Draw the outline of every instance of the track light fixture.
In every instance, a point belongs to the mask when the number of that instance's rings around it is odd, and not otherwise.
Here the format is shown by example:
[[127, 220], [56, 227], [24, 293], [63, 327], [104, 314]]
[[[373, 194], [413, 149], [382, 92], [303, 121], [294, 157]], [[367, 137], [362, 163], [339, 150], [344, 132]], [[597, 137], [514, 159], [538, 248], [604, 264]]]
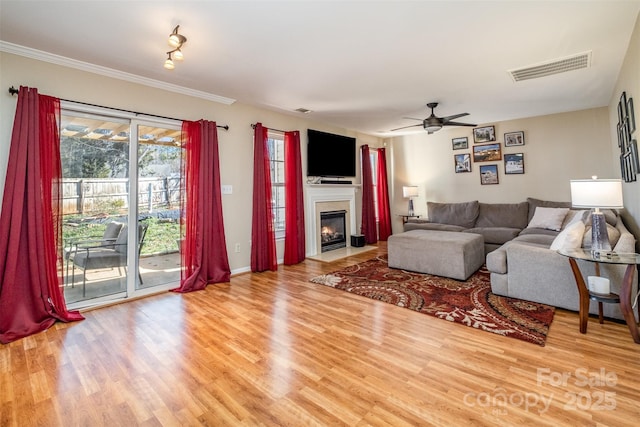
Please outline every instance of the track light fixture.
[[182, 46], [187, 40], [187, 38], [181, 34], [178, 33], [179, 25], [177, 25], [169, 36], [168, 43], [174, 49], [167, 52], [168, 58], [165, 60], [164, 67], [169, 70], [173, 70], [175, 68], [174, 59], [179, 61], [183, 61], [183, 54], [181, 50]]

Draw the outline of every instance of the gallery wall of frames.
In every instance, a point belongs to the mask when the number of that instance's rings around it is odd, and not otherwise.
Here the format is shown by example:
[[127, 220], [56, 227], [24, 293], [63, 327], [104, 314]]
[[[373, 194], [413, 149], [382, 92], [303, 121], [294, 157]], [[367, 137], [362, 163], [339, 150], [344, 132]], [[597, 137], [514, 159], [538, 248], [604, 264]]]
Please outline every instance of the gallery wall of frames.
[[[524, 163], [524, 153], [511, 151], [519, 151], [516, 147], [523, 146], [525, 142], [524, 131], [516, 131], [504, 133], [504, 143], [497, 142], [495, 126], [486, 126], [473, 129], [473, 144], [470, 151], [454, 155], [455, 173], [472, 173], [472, 163], [477, 163], [481, 185], [492, 185], [499, 184], [498, 162], [504, 161], [504, 175], [511, 175], [524, 174], [525, 170]], [[469, 150], [469, 142], [467, 137], [452, 138], [452, 150]], [[502, 152], [502, 145], [504, 145], [505, 153]]]
[[622, 92], [618, 105], [618, 121], [617, 125], [618, 145], [621, 151], [620, 158], [621, 175], [624, 181], [629, 182], [636, 181], [638, 172], [640, 171], [640, 162], [638, 152], [637, 142], [633, 135], [636, 129], [634, 106], [632, 97], [627, 98], [626, 92]]

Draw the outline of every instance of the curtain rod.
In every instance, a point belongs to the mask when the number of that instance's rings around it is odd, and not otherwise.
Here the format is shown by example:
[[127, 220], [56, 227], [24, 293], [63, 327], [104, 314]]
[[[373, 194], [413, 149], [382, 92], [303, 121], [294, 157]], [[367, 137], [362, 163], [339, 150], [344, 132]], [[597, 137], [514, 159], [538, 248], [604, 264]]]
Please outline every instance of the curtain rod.
[[[188, 121], [186, 120], [146, 113], [138, 112], [130, 110], [122, 109], [95, 104], [65, 99], [59, 98], [61, 100], [67, 102], [72, 102], [78, 104], [89, 106], [102, 108], [139, 115], [151, 117], [171, 120]], [[12, 96], [19, 93], [19, 90], [12, 86], [9, 88], [9, 92]], [[228, 125], [217, 125], [218, 129], [219, 128], [225, 129], [226, 131], [230, 130]]]
[[[267, 129], [283, 133], [286, 133], [290, 131], [286, 131], [278, 129], [267, 127], [265, 126]], [[254, 130], [256, 126], [256, 124], [251, 124], [251, 126]]]

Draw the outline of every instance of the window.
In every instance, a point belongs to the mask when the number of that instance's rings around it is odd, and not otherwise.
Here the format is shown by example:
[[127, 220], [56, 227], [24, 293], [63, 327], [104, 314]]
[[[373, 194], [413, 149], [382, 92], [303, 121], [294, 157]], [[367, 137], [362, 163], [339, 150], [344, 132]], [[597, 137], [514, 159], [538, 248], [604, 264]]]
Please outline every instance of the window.
[[284, 238], [285, 226], [285, 195], [284, 142], [284, 135], [280, 132], [269, 130], [267, 143], [270, 162], [270, 168], [272, 191], [272, 202], [274, 229], [276, 234], [276, 238]]

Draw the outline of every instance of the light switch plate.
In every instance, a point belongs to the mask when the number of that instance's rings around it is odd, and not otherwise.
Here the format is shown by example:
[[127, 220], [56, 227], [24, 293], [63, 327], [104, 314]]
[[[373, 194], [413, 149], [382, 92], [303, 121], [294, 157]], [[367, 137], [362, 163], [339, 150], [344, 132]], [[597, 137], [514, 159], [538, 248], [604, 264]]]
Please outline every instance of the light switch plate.
[[221, 191], [223, 195], [228, 195], [233, 193], [233, 189], [232, 185], [222, 185], [221, 187]]

